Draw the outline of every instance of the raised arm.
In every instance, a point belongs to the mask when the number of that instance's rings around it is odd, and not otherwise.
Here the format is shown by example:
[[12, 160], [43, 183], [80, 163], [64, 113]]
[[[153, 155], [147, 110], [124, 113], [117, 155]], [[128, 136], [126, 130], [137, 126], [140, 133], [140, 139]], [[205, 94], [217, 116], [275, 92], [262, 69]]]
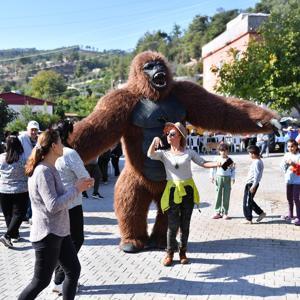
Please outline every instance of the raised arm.
[[182, 81], [174, 83], [174, 91], [187, 110], [187, 121], [196, 126], [204, 128], [208, 130], [236, 133], [263, 132], [271, 132], [274, 128], [274, 124], [278, 125], [277, 116], [274, 112], [260, 107], [251, 102], [234, 98], [229, 98], [218, 96], [207, 91], [198, 85], [190, 82]]
[[154, 156], [155, 152], [156, 149], [160, 146], [162, 146], [162, 142], [160, 138], [158, 137], [154, 137], [154, 138], [151, 144], [148, 149], [147, 154], [147, 156], [151, 158], [152, 157]]
[[74, 131], [71, 137], [71, 144], [81, 157], [84, 162], [88, 162], [111, 147], [114, 144], [119, 141], [126, 129], [129, 123], [130, 114], [135, 105], [138, 100], [127, 91], [123, 89], [119, 89], [109, 93], [100, 99], [93, 112], [87, 117], [81, 121], [75, 124]]

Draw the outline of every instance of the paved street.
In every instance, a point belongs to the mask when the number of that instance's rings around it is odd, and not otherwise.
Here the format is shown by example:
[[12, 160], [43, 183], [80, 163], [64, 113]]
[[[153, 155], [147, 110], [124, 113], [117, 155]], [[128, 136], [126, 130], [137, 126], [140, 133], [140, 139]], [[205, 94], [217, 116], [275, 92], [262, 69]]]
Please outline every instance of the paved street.
[[[111, 175], [109, 185], [101, 185], [101, 193], [105, 198], [101, 200], [88, 199], [84, 200], [85, 222], [85, 242], [79, 254], [82, 267], [79, 292], [75, 299], [211, 299], [300, 299], [300, 228], [280, 220], [280, 215], [286, 213], [287, 208], [283, 178], [279, 166], [282, 155], [276, 154], [264, 159], [265, 167], [264, 176], [255, 199], [267, 213], [267, 218], [258, 224], [248, 225], [241, 224], [242, 218], [242, 199], [244, 182], [250, 161], [247, 154], [231, 155], [237, 166], [237, 179], [232, 191], [230, 209], [231, 220], [213, 220], [214, 186], [208, 181], [208, 170], [193, 165], [194, 176], [201, 196], [201, 214], [195, 209], [192, 218], [188, 253], [191, 260], [190, 265], [181, 265], [177, 262], [172, 268], [162, 267], [161, 260], [164, 255], [164, 251], [149, 251], [136, 254], [125, 254], [118, 249], [119, 240], [118, 224], [113, 211], [113, 189], [115, 180]], [[0, 244], [0, 299], [15, 299], [31, 278], [33, 273], [34, 254], [28, 239], [30, 227], [26, 224], [21, 227], [22, 242], [18, 243], [14, 249], [7, 249]], [[37, 299], [61, 299], [48, 288]], [[155, 207], [149, 213], [149, 231], [153, 225], [155, 214]], [[5, 228], [3, 216], [0, 215], [0, 233], [2, 234]], [[178, 259], [178, 254], [174, 257]]]

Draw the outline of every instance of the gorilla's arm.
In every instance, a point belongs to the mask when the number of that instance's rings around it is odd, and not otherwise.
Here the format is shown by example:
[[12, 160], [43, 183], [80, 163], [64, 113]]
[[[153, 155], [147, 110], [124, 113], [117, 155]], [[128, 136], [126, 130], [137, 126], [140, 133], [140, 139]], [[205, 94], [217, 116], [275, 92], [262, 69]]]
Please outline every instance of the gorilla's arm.
[[114, 144], [119, 141], [128, 126], [130, 114], [137, 100], [130, 93], [123, 89], [118, 89], [120, 90], [113, 91], [104, 96], [98, 103], [92, 113], [81, 121], [75, 124], [73, 133], [71, 137], [71, 145], [77, 150], [84, 162], [88, 162], [111, 147]]
[[190, 82], [183, 81], [174, 83], [174, 89], [175, 94], [185, 107], [187, 111], [187, 121], [194, 125], [210, 130], [234, 133], [266, 132], [270, 132], [274, 128], [272, 123], [277, 116], [274, 112], [260, 107], [248, 101], [241, 100], [234, 98], [228, 98], [215, 95], [207, 91], [198, 85]]

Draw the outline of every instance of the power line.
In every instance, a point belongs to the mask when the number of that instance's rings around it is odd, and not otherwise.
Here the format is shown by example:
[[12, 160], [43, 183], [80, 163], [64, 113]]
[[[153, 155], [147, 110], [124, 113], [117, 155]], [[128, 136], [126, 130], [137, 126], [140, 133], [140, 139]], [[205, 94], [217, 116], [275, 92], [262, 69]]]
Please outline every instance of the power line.
[[2, 62], [13, 61], [18, 60], [23, 58], [27, 58], [39, 56], [44, 56], [50, 54], [62, 52], [69, 51], [69, 50], [78, 48], [80, 46], [73, 46], [71, 47], [67, 47], [63, 49], [51, 51], [46, 51], [48, 52], [35, 54], [24, 56], [20, 56], [13, 58], [8, 59], [4, 59], [0, 60], [0, 64]]
[[[151, 17], [150, 20], [160, 18], [165, 15], [169, 15], [176, 12], [181, 13], [183, 11], [187, 11], [191, 9], [194, 9], [203, 5], [207, 3], [211, 3], [211, 0], [205, 0], [200, 3], [173, 9], [168, 8], [162, 9], [157, 10], [157, 8], [149, 10], [145, 10], [141, 12], [137, 10], [131, 10], [134, 12], [126, 16], [130, 17], [134, 20], [138, 16], [148, 15], [152, 15], [156, 13], [154, 17], [155, 18]], [[11, 27], [5, 26], [7, 27], [0, 27], [0, 29], [9, 29], [22, 27], [23, 28], [30, 28], [38, 26], [39, 28], [42, 27], [60, 26], [72, 24], [83, 24], [92, 23], [96, 21], [98, 24], [100, 26], [106, 23], [106, 20], [111, 20], [112, 18], [111, 16], [107, 17], [101, 17], [101, 19], [97, 18], [98, 19], [79, 20], [70, 22], [56, 23], [51, 24], [47, 23], [48, 24], [43, 24], [23, 25]], [[137, 22], [133, 23], [134, 24], [143, 23], [149, 19], [149, 18], [143, 18], [143, 20], [137, 23]], [[122, 14], [118, 15], [114, 15], [113, 18], [122, 18]], [[118, 28], [121, 24], [117, 24]], [[123, 25], [128, 25], [126, 23]], [[132, 22], [128, 23], [132, 24]]]
[[[174, 19], [177, 13], [180, 15], [183, 11], [194, 10], [203, 7], [205, 4], [205, 8], [216, 6], [211, 0], [204, 0], [199, 3], [187, 6], [183, 3], [183, 7], [179, 8], [170, 9], [170, 7], [156, 9], [149, 9], [141, 11], [140, 9], [132, 9], [130, 14], [126, 14], [126, 16], [131, 16], [131, 22], [122, 23], [122, 17], [117, 15], [113, 15], [113, 17], [102, 17], [96, 20], [91, 20], [90, 18], [87, 20], [83, 20], [75, 21], [67, 23], [59, 23], [50, 25], [49, 24], [39, 24], [34, 26], [40, 27], [63, 26], [69, 24], [73, 24], [77, 23], [82, 24], [88, 24], [97, 21], [97, 26], [93, 25], [93, 27], [90, 31], [81, 32], [77, 30], [73, 30], [74, 34], [68, 34], [67, 37], [63, 37], [64, 41], [72, 36], [77, 39], [80, 37], [105, 31], [106, 32], [111, 31], [109, 30], [117, 29], [121, 26], [124, 28], [128, 28], [128, 31], [133, 30], [135, 31], [134, 37], [137, 35], [136, 30], [140, 24], [151, 21], [159, 20], [163, 19], [165, 15], [174, 15]], [[115, 21], [116, 25], [109, 26], [105, 26], [106, 20], [118, 17], [118, 22]], [[137, 21], [137, 17], [145, 14], [151, 17], [144, 17], [142, 21]], [[178, 25], [178, 22], [183, 22], [183, 20], [176, 19], [175, 21]], [[68, 44], [77, 44], [78, 40], [74, 42], [68, 42]], [[118, 11], [122, 11], [122, 6], [115, 10]], [[118, 39], [124, 39], [124, 36], [119, 36]], [[116, 40], [116, 34], [114, 34], [113, 40]], [[134, 1], [134, 3], [139, 3], [139, 1]], [[91, 11], [90, 9], [82, 11]], [[66, 28], [62, 29], [66, 32]], [[114, 7], [112, 5], [107, 7]], [[195, 15], [197, 13], [195, 10]], [[133, 36], [132, 34], [129, 36]]]

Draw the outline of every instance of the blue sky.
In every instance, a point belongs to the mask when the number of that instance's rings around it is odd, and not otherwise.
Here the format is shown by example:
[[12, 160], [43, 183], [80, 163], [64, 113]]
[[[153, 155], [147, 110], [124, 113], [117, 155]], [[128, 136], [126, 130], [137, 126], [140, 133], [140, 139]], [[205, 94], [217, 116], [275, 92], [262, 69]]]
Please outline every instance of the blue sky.
[[81, 45], [94, 47], [100, 50], [107, 49], [118, 49], [129, 50], [135, 47], [138, 40], [147, 31], [152, 32], [159, 29], [170, 33], [175, 23], [183, 29], [187, 28], [197, 14], [212, 16], [221, 7], [227, 10], [236, 8], [241, 9], [252, 7], [259, 1], [251, 0], [170, 0], [166, 1], [160, 0], [105, 0], [37, 0], [15, 1], [1, 1], [0, 33], [0, 49], [21, 48], [53, 49], [64, 46]]

